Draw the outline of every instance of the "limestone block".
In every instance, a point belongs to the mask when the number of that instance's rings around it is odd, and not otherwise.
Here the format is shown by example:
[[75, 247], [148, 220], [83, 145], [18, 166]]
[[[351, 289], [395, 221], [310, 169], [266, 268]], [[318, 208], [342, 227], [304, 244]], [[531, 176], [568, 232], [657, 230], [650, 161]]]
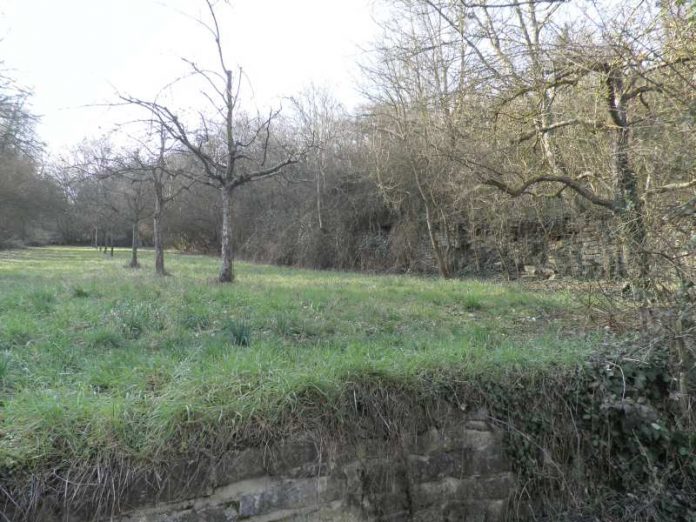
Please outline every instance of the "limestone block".
[[[291, 440], [273, 446], [226, 453], [211, 463], [206, 477], [200, 462], [186, 462], [170, 468], [172, 472], [183, 473], [194, 470], [190, 476], [164, 477], [160, 483], [167, 491], [146, 507], [124, 518], [123, 522], [296, 522], [419, 521], [502, 522], [508, 499], [516, 484], [504, 453], [502, 434], [490, 429], [488, 411], [464, 413], [459, 408], [438, 412], [436, 426], [416, 434], [412, 432], [402, 434], [396, 441], [372, 436], [346, 446], [333, 445], [331, 451], [321, 450], [310, 440]], [[178, 487], [179, 496], [176, 502], [162, 503], [158, 499], [174, 495]], [[201, 482], [186, 489], [195, 477]]]
[[264, 451], [259, 448], [244, 449], [246, 450], [225, 453], [214, 464], [212, 475], [216, 486], [220, 486], [240, 481], [246, 479], [265, 475], [266, 471], [264, 467]]
[[254, 493], [247, 493], [240, 496], [239, 503], [239, 511], [240, 517], [250, 517], [269, 513], [273, 511], [303, 508], [315, 506], [338, 499], [341, 493], [339, 488], [333, 487], [328, 477], [321, 477], [317, 479], [295, 479], [283, 480], [269, 487]]
[[292, 441], [281, 444], [274, 448], [267, 456], [266, 468], [269, 474], [276, 476], [287, 476], [299, 478], [316, 477], [321, 471], [319, 468], [321, 461], [317, 446], [313, 442], [307, 441]]
[[445, 451], [449, 451], [462, 448], [470, 448], [475, 451], [484, 451], [498, 442], [495, 433], [488, 431], [482, 431], [475, 429], [467, 429], [465, 424], [457, 424], [457, 425], [439, 430], [433, 428], [424, 434], [419, 439], [417, 452], [425, 455]]

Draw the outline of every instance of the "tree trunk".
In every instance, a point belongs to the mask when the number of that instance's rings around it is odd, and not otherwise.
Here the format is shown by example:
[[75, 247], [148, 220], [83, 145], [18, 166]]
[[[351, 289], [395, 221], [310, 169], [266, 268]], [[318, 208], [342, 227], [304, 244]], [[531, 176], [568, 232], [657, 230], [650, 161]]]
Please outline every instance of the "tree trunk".
[[135, 222], [132, 227], [132, 257], [128, 267], [135, 268], [139, 268], [140, 266], [138, 260], [138, 249], [139, 237], [138, 224], [139, 223]]
[[616, 184], [616, 207], [623, 226], [623, 234], [626, 239], [632, 263], [635, 263], [638, 273], [637, 287], [645, 291], [649, 285], [650, 268], [646, 245], [647, 233], [645, 224], [643, 203], [638, 193], [637, 177], [630, 165], [629, 157], [630, 151], [630, 129], [628, 119], [627, 104], [629, 100], [624, 97], [623, 74], [618, 68], [608, 70], [606, 79], [607, 89], [607, 99], [610, 115], [615, 125], [612, 145], [613, 167]]
[[114, 253], [114, 247], [113, 234], [111, 231], [109, 234], [110, 253], [110, 257], [112, 257], [113, 259]]
[[162, 276], [166, 275], [164, 264], [164, 257], [162, 237], [161, 224], [162, 202], [161, 188], [155, 187], [156, 192], [155, 205], [153, 220], [153, 234], [155, 254], [155, 268], [156, 274]]
[[322, 213], [321, 190], [321, 177], [324, 172], [319, 171], [316, 176], [316, 201], [317, 213], [319, 229], [323, 231], [324, 227], [323, 226]]
[[449, 264], [445, 254], [443, 252], [440, 244], [435, 235], [432, 222], [432, 216], [429, 201], [422, 187], [418, 173], [414, 171], [415, 181], [424, 204], [426, 215], [426, 223], [429, 237], [437, 262], [439, 271], [441, 276], [446, 279], [450, 278], [451, 274]]
[[636, 265], [639, 285], [641, 288], [646, 289], [650, 284], [650, 267], [649, 256], [645, 249], [646, 245], [647, 235], [644, 219], [644, 213], [641, 200], [630, 194], [626, 196], [626, 205], [620, 214], [625, 235], [629, 248], [629, 254], [632, 259], [632, 264]]
[[646, 244], [647, 235], [644, 218], [644, 209], [642, 200], [639, 196], [638, 191], [636, 175], [630, 167], [628, 160], [628, 129], [617, 129], [618, 136], [614, 143], [615, 165], [618, 175], [618, 193], [621, 200], [619, 212], [628, 246], [633, 265], [637, 267], [639, 286], [645, 288], [649, 283], [650, 270], [649, 263], [649, 257], [646, 251]]
[[94, 230], [94, 247], [95, 249], [99, 249], [98, 234], [98, 227], [95, 227]]
[[230, 188], [224, 186], [221, 188], [222, 208], [222, 220], [221, 243], [221, 265], [219, 277], [219, 282], [226, 283], [234, 281], [234, 275], [231, 239], [231, 222], [232, 218], [231, 213], [231, 192]]
[[689, 424], [696, 422], [696, 417], [692, 407], [693, 394], [691, 392], [696, 384], [696, 371], [695, 356], [696, 352], [693, 345], [693, 337], [685, 333], [694, 328], [691, 310], [693, 306], [688, 291], [688, 287], [683, 287], [678, 298], [678, 311], [673, 327], [674, 335], [673, 344], [675, 345], [676, 359], [678, 367], [677, 385], [679, 393], [679, 404], [684, 421]]
[[[563, 175], [563, 170], [561, 166], [559, 151], [553, 136], [554, 132], [552, 128], [554, 122], [552, 98], [547, 88], [543, 88], [541, 94], [541, 118], [537, 130], [545, 158], [553, 175]], [[550, 129], [545, 131], [544, 129]]]

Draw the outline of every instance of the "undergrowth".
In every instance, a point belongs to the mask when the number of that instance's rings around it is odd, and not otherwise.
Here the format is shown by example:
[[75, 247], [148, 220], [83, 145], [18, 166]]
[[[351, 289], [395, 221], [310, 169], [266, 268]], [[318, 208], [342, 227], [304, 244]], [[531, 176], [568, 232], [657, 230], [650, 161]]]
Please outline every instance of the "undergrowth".
[[514, 518], [538, 520], [566, 520], [615, 522], [634, 521], [695, 521], [696, 515], [696, 433], [685, 423], [673, 392], [675, 388], [669, 353], [663, 343], [648, 347], [645, 339], [638, 338], [599, 351], [569, 374], [525, 384], [514, 391], [495, 383], [483, 388], [494, 420], [507, 434], [507, 447], [520, 483], [514, 505]]

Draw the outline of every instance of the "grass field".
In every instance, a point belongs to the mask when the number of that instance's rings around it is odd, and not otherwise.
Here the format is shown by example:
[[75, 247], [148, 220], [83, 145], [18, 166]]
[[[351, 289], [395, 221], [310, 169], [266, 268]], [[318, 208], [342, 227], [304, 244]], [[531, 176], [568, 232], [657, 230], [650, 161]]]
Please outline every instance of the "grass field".
[[128, 251], [117, 251], [113, 259], [87, 248], [45, 248], [0, 252], [0, 468], [38, 470], [50, 463], [96, 459], [102, 452], [146, 460], [178, 446], [182, 424], [190, 423], [200, 433], [242, 429], [246, 422], [270, 422], [308, 388], [321, 392], [328, 404], [351, 380], [368, 378], [385, 379], [417, 387], [443, 373], [470, 378], [480, 374], [505, 376], [510, 371], [536, 372], [575, 364], [592, 350], [592, 340], [576, 331], [572, 317], [578, 306], [567, 293], [534, 293], [517, 286], [475, 281], [446, 281], [424, 278], [312, 271], [237, 263], [238, 282], [230, 286], [213, 283], [218, 263], [212, 258], [170, 254], [166, 259], [173, 277], [158, 278], [153, 275], [151, 252], [142, 252], [143, 270], [127, 270]]

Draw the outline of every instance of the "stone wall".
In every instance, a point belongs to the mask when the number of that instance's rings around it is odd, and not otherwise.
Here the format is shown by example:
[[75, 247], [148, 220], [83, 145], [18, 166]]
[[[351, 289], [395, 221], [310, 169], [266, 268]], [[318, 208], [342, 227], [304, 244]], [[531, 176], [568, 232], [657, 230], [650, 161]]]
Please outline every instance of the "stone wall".
[[[388, 521], [421, 521], [498, 522], [504, 520], [507, 503], [514, 489], [514, 478], [504, 454], [501, 434], [491, 429], [481, 415], [458, 415], [456, 419], [418, 434], [401, 434], [389, 440], [368, 438], [345, 444], [322, 442], [310, 438], [289, 440], [267, 448], [252, 448], [220, 456], [198, 476], [189, 474], [171, 478], [179, 485], [175, 501], [163, 490], [159, 503], [148, 502], [149, 488], [143, 487], [143, 496], [131, 495], [128, 503], [141, 506], [122, 516], [109, 519], [125, 522], [226, 522], [239, 521], [260, 522], [283, 521], [327, 522]], [[190, 482], [190, 487], [181, 488], [181, 481]]]
[[624, 277], [626, 273], [625, 253], [618, 231], [618, 224], [608, 216], [601, 218], [589, 218], [581, 216], [576, 219], [572, 231], [563, 236], [548, 242], [548, 251], [547, 262], [548, 266], [560, 274], [586, 278], [607, 278]]
[[[449, 259], [455, 273], [478, 274], [502, 273], [514, 278], [534, 274], [535, 270], [539, 271], [538, 275], [554, 274], [582, 278], [620, 278], [626, 276], [626, 255], [620, 235], [620, 224], [611, 213], [596, 211], [559, 215], [543, 224], [539, 216], [511, 217], [505, 225], [497, 228], [487, 223], [477, 225], [462, 223], [448, 234], [441, 230], [436, 230], [435, 234], [444, 251], [449, 244]], [[411, 253], [414, 258], [422, 260], [421, 271], [437, 272], [436, 258], [427, 235], [423, 230], [417, 241], [411, 242], [418, 247]], [[531, 273], [526, 267], [532, 267]]]

